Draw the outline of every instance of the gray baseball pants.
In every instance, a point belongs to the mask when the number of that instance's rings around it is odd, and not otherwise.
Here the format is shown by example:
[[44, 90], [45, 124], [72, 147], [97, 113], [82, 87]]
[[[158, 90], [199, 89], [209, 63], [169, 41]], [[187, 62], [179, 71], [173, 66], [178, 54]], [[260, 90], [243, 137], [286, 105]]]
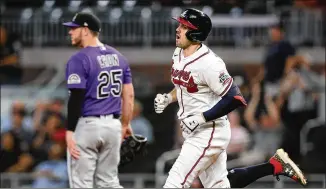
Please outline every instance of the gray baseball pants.
[[69, 184], [71, 188], [122, 188], [119, 182], [118, 175], [118, 166], [120, 159], [121, 133], [121, 123], [119, 119], [115, 119], [112, 115], [107, 116], [95, 117], [83, 117], [79, 119], [74, 135], [75, 141], [80, 153], [80, 158], [76, 161], [67, 151], [67, 161], [69, 180]]

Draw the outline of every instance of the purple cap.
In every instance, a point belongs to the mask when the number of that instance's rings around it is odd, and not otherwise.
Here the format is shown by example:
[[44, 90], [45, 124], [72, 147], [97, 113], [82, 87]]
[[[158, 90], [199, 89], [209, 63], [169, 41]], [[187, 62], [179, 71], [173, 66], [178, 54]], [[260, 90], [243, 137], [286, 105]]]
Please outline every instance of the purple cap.
[[70, 27], [80, 27], [80, 25], [73, 22], [66, 22], [62, 24], [65, 26]]
[[101, 24], [99, 19], [94, 15], [90, 13], [83, 12], [79, 12], [81, 13], [77, 13], [73, 18], [72, 21], [63, 23], [64, 26], [71, 27], [87, 27], [91, 30], [96, 32], [100, 32], [101, 30]]

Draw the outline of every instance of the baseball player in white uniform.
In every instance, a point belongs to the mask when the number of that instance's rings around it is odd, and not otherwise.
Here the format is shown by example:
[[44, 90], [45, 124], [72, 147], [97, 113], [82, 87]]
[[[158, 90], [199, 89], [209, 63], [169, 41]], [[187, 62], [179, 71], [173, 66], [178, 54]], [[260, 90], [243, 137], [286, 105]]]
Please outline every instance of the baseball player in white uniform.
[[230, 188], [230, 184], [227, 177], [228, 172], [226, 165], [227, 158], [226, 149], [230, 140], [231, 133], [228, 120], [226, 115], [233, 110], [246, 104], [237, 86], [233, 83], [233, 79], [229, 74], [223, 60], [202, 43], [207, 37], [212, 27], [211, 21], [209, 17], [201, 11], [194, 9], [186, 9], [179, 18], [173, 18], [178, 21], [179, 25], [176, 31], [176, 48], [172, 57], [173, 63], [171, 73], [171, 79], [175, 87], [169, 94], [157, 94], [154, 103], [156, 113], [162, 113], [165, 108], [172, 102], [178, 101], [179, 106], [178, 117], [181, 122], [182, 134], [185, 139], [180, 153], [170, 172], [165, 184], [163, 188], [180, 188], [189, 187], [198, 175], [205, 188]]
[[302, 172], [295, 163], [291, 160], [283, 149], [278, 149], [274, 155], [267, 162], [247, 167], [233, 169], [228, 171], [226, 165], [227, 158], [226, 151], [231, 135], [230, 131], [229, 122], [226, 115], [235, 109], [247, 105], [238, 87], [234, 84], [231, 76], [230, 76], [222, 59], [212, 52], [207, 46], [202, 43], [207, 37], [211, 30], [212, 26], [210, 18], [201, 11], [194, 9], [186, 9], [179, 18], [173, 18], [178, 21], [179, 25], [176, 31], [176, 49], [173, 54], [172, 59], [173, 63], [171, 73], [171, 79], [175, 87], [169, 94], [157, 94], [154, 102], [154, 106], [156, 113], [162, 113], [165, 108], [171, 103], [178, 101], [179, 105], [178, 117], [181, 122], [181, 126], [185, 140], [178, 158], [170, 171], [164, 187], [167, 188], [184, 188], [189, 187], [198, 175], [205, 188], [228, 188], [233, 187], [240, 188], [245, 187], [257, 180], [268, 175], [274, 175], [279, 181], [279, 176], [285, 176], [304, 186], [308, 183]]

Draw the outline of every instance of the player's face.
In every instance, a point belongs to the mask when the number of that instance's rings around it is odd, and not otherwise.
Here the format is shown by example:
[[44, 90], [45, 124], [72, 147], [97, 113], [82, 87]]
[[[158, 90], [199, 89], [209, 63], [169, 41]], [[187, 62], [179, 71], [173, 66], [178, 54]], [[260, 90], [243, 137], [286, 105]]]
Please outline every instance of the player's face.
[[191, 45], [191, 41], [188, 40], [185, 34], [186, 34], [186, 33], [189, 29], [188, 27], [180, 23], [177, 29], [176, 30], [176, 46], [180, 48], [185, 49]]
[[82, 30], [85, 29], [81, 27], [78, 27], [74, 28], [70, 28], [69, 33], [71, 39], [71, 43], [73, 46], [82, 47]]

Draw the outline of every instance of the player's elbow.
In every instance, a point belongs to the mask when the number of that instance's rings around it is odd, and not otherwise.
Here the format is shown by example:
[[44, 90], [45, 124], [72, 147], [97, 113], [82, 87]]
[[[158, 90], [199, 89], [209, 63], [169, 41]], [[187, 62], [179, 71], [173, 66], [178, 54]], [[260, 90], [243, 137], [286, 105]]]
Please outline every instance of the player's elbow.
[[134, 92], [134, 88], [132, 84], [132, 83], [128, 84], [124, 84], [123, 86], [122, 95], [122, 99], [125, 100], [133, 100], [135, 95]]
[[246, 101], [242, 95], [238, 95], [233, 97], [234, 98], [237, 103], [238, 101], [239, 107], [242, 107], [247, 106], [247, 102]]
[[247, 106], [247, 102], [246, 101], [241, 93], [240, 88], [239, 90], [238, 86], [233, 83], [231, 87], [227, 93], [226, 93], [224, 97], [232, 99], [232, 101], [240, 107], [243, 106]]

